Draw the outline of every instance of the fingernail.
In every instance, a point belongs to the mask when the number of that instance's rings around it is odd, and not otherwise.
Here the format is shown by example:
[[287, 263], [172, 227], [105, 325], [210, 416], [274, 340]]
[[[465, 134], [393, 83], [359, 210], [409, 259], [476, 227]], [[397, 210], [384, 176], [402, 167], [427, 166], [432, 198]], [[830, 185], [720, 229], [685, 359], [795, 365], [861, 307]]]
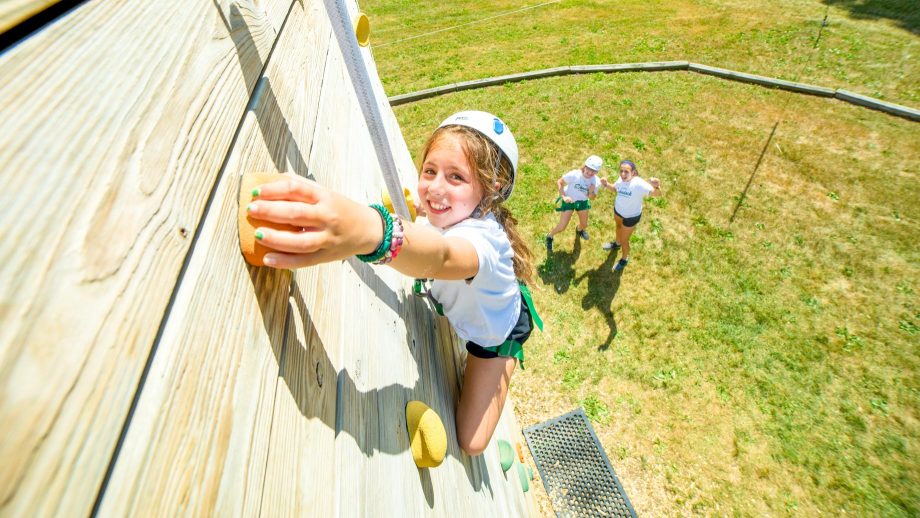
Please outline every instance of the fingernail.
[[246, 206], [246, 211], [249, 212], [253, 211], [255, 208], [255, 204], [250, 204]]
[[258, 188], [253, 188], [251, 192], [252, 197], [258, 197], [260, 194], [260, 188], [256, 187]]
[[276, 259], [268, 255], [267, 255], [263, 257], [263, 263], [267, 266], [274, 266], [277, 264]]
[[262, 230], [257, 230], [254, 234], [255, 238], [258, 240], [262, 240], [264, 237]]

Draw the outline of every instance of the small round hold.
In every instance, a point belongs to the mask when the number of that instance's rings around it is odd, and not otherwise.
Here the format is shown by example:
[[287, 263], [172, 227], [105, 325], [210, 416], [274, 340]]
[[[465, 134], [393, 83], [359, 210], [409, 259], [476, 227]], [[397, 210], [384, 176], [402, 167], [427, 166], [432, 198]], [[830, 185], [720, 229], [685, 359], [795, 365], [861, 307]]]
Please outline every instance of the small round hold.
[[366, 47], [369, 43], [370, 35], [370, 26], [368, 17], [363, 13], [359, 13], [354, 23], [354, 29], [358, 44], [362, 47]]
[[506, 472], [510, 469], [514, 462], [514, 456], [511, 444], [507, 441], [503, 440], [498, 440], [499, 454], [500, 461], [502, 469]]

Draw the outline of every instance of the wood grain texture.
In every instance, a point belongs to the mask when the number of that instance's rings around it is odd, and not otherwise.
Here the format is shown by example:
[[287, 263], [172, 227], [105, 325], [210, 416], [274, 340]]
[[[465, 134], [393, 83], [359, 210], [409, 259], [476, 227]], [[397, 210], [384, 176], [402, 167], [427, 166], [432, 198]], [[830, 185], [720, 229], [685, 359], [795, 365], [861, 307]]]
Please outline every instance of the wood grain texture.
[[[321, 415], [334, 413], [334, 383], [321, 387], [305, 375], [297, 379], [279, 378], [285, 331], [298, 335], [302, 347], [313, 339], [311, 329], [291, 329], [289, 296], [291, 273], [246, 265], [240, 253], [236, 226], [237, 194], [242, 171], [292, 171], [306, 176], [309, 148], [313, 136], [329, 31], [322, 23], [317, 2], [295, 2], [275, 49], [258, 84], [222, 176], [167, 321], [101, 509], [104, 515], [122, 516], [150, 512], [156, 515], [173, 515], [180, 509], [193, 515], [252, 516], [278, 508], [264, 505], [263, 495], [290, 500], [296, 487], [281, 485], [266, 478], [270, 447], [288, 450], [301, 440], [310, 440], [318, 452], [332, 451], [332, 435], [326, 434], [327, 446], [321, 447], [322, 429], [312, 434], [311, 421], [303, 420], [297, 430], [283, 429], [280, 436], [274, 433], [275, 405], [282, 387], [295, 386], [295, 391], [280, 399], [289, 406], [300, 404]], [[325, 478], [325, 472], [301, 465], [306, 474]], [[334, 380], [334, 370], [319, 375]]]
[[[0, 102], [10, 117], [0, 122], [0, 156], [6, 172], [0, 179], [2, 201], [17, 214], [0, 218], [5, 263], [0, 270], [0, 386], [2, 515], [89, 514], [97, 497], [101, 516], [151, 515], [296, 516], [527, 514], [528, 500], [513, 480], [502, 475], [494, 442], [483, 456], [472, 459], [458, 450], [454, 418], [465, 354], [445, 319], [434, 316], [427, 302], [411, 295], [411, 281], [389, 268], [366, 265], [354, 259], [288, 273], [246, 266], [239, 252], [236, 215], [240, 174], [244, 171], [287, 171], [310, 177], [357, 200], [376, 203], [385, 182], [341, 49], [342, 39], [331, 30], [328, 0], [271, 4], [215, 1], [123, 9], [90, 3], [66, 21], [67, 31], [28, 41], [1, 59]], [[447, 459], [438, 469], [415, 468], [405, 427], [405, 403], [411, 399], [423, 400], [441, 415], [450, 438]], [[415, 190], [415, 168], [376, 73], [369, 49], [362, 49], [403, 184]], [[509, 400], [499, 426], [502, 435], [517, 429]]]
[[[0, 200], [8, 209], [0, 219], [0, 249], [5, 260], [0, 270], [0, 431], [0, 514], [37, 516], [67, 513], [87, 514], [92, 508], [206, 202], [278, 28], [272, 24], [290, 1], [222, 6], [203, 0], [137, 4], [90, 2], [0, 57], [0, 165]], [[257, 29], [245, 45], [236, 45], [242, 21]]]

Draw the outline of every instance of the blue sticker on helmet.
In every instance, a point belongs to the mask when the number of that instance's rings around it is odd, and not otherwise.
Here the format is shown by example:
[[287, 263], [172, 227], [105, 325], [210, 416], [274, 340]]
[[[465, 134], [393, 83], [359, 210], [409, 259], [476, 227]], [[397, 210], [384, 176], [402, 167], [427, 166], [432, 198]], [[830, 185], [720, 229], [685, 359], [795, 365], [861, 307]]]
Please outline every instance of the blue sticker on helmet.
[[497, 118], [495, 118], [493, 122], [493, 128], [496, 134], [502, 134], [505, 128], [504, 123], [503, 125], [502, 121]]

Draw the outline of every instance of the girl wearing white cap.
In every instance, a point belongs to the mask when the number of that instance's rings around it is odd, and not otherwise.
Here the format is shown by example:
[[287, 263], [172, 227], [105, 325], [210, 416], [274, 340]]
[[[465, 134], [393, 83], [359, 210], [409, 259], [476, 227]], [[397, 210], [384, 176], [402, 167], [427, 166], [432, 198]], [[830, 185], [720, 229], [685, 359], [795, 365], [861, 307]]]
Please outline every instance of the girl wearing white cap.
[[585, 240], [590, 239], [587, 232], [588, 218], [588, 211], [591, 207], [590, 200], [595, 199], [599, 183], [596, 175], [601, 168], [603, 163], [602, 159], [595, 155], [591, 155], [585, 161], [582, 167], [568, 172], [557, 180], [557, 189], [560, 195], [556, 202], [563, 202], [555, 210], [561, 213], [559, 223], [546, 235], [546, 245], [548, 253], [552, 253], [554, 236], [566, 228], [575, 210], [579, 216], [579, 225], [575, 227], [577, 236]]
[[533, 257], [504, 202], [511, 194], [517, 172], [518, 152], [516, 142], [507, 126], [498, 118], [486, 112], [467, 111], [455, 114], [444, 121], [428, 140], [423, 152], [417, 195], [429, 224], [416, 224], [389, 213], [382, 205], [365, 206], [299, 176], [264, 185], [252, 193], [258, 198], [246, 209], [257, 219], [289, 224], [304, 230], [292, 232], [258, 228], [255, 236], [264, 245], [279, 252], [264, 255], [264, 264], [277, 268], [293, 268], [340, 260], [353, 255], [366, 262], [385, 264], [408, 276], [434, 279], [429, 292], [461, 338], [467, 341], [468, 355], [456, 418], [458, 443], [470, 455], [479, 455], [487, 447], [502, 411], [513, 371], [519, 362], [523, 368], [523, 347], [535, 324], [542, 329], [527, 287], [533, 278]]
[[638, 176], [637, 166], [631, 160], [622, 160], [619, 166], [619, 177], [615, 183], [610, 183], [605, 177], [600, 180], [602, 186], [616, 193], [614, 212], [616, 227], [616, 241], [604, 243], [602, 247], [606, 250], [614, 250], [622, 248], [622, 257], [612, 269], [617, 272], [622, 271], [628, 264], [630, 247], [629, 240], [641, 218], [644, 197], [650, 196], [656, 197], [661, 195], [660, 180], [654, 177], [646, 181]]

